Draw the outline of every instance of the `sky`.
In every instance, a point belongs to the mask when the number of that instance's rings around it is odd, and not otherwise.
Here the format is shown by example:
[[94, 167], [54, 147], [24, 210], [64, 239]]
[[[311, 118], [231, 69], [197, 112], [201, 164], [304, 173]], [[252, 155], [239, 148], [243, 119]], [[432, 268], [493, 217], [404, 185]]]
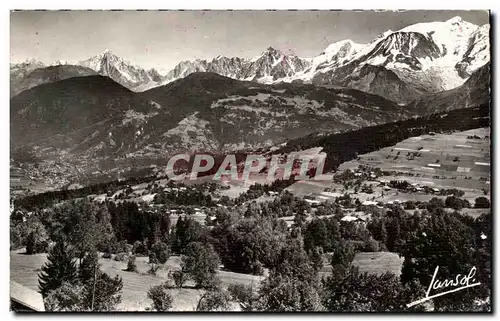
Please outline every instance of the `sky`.
[[490, 23], [487, 11], [407, 11], [403, 12], [347, 11], [18, 11], [11, 13], [10, 31], [11, 35], [10, 62], [18, 62], [33, 58], [49, 64], [58, 60], [79, 61], [101, 53], [107, 49], [135, 65], [145, 68], [157, 68], [161, 70], [169, 70], [182, 60], [211, 59], [219, 55], [231, 57], [236, 56], [246, 58], [257, 56], [267, 48], [271, 47], [303, 57], [312, 57], [318, 55], [330, 44], [347, 38], [359, 43], [367, 43], [386, 30], [398, 30], [406, 26], [421, 22], [444, 21], [457, 16], [477, 25]]

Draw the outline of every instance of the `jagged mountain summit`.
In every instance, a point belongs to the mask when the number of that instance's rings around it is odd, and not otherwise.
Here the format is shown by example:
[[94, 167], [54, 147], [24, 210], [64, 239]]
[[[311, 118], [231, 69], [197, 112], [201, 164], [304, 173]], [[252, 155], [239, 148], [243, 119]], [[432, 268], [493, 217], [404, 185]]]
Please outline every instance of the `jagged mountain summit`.
[[213, 72], [228, 77], [241, 80], [255, 81], [263, 83], [271, 83], [278, 82], [289, 77], [295, 76], [297, 73], [302, 72], [312, 64], [312, 60], [295, 56], [296, 55], [288, 55], [270, 46], [258, 56], [251, 59], [245, 59], [237, 57], [230, 58], [222, 56], [218, 56], [210, 61], [197, 59], [193, 61], [182, 61], [169, 72], [162, 84], [166, 84], [195, 72]]
[[423, 95], [455, 88], [463, 84], [474, 71], [483, 66], [490, 60], [489, 35], [489, 25], [479, 26], [465, 21], [458, 16], [447, 21], [415, 24], [396, 31], [388, 30], [367, 44], [360, 44], [348, 39], [331, 44], [318, 56], [311, 58], [302, 58], [286, 55], [270, 47], [259, 56], [249, 60], [238, 58], [216, 57], [212, 61], [200, 60], [181, 62], [170, 72], [162, 83], [164, 84], [186, 76], [193, 72], [213, 72], [236, 79], [257, 81], [263, 83], [273, 83], [298, 81], [320, 85], [334, 85], [345, 86], [376, 94], [400, 103], [406, 103]]
[[106, 50], [100, 54], [83, 61], [78, 62], [77, 65], [83, 66], [92, 69], [101, 75], [108, 76], [120, 84], [134, 91], [142, 91], [150, 87], [159, 85], [163, 78], [155, 69], [146, 70], [133, 65], [114, 54], [110, 50]]
[[[251, 59], [219, 56], [210, 60], [183, 60], [167, 73], [153, 69], [145, 70], [126, 61], [108, 50], [89, 59], [71, 64], [88, 68], [115, 81], [133, 91], [140, 92], [167, 84], [196, 72], [211, 72], [234, 79], [270, 84], [282, 82], [300, 82], [326, 86], [340, 86], [352, 88], [378, 95], [398, 103], [404, 104], [429, 94], [453, 89], [461, 85], [478, 69], [490, 61], [490, 49], [489, 24], [477, 26], [458, 17], [441, 22], [418, 23], [396, 31], [389, 30], [381, 34], [367, 44], [360, 44], [348, 39], [333, 43], [317, 56], [310, 58], [305, 58], [284, 53], [272, 47], [267, 48], [259, 55]], [[18, 64], [11, 64], [11, 83], [27, 83], [22, 79], [35, 69], [45, 67], [42, 63], [33, 60]], [[69, 65], [69, 61], [58, 61], [52, 65]]]
[[[406, 27], [398, 31], [385, 33], [374, 41], [364, 47], [349, 61], [336, 68], [317, 68], [311, 81], [319, 85], [339, 85], [351, 87], [381, 95], [396, 102], [408, 102], [423, 95], [452, 89], [462, 85], [475, 70], [484, 65], [490, 60], [489, 53], [489, 25], [480, 27], [465, 21], [458, 16], [444, 22], [421, 23]], [[369, 69], [379, 71], [366, 73], [367, 65], [379, 67]]]

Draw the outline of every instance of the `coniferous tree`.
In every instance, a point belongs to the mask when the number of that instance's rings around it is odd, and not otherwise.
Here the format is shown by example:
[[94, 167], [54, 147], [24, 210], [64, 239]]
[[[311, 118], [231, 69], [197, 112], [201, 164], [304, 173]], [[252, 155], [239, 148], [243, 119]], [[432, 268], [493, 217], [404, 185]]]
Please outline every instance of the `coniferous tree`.
[[98, 253], [94, 250], [86, 254], [79, 268], [79, 276], [82, 283], [85, 283], [89, 281], [89, 280], [93, 280], [97, 270], [99, 269], [98, 260]]
[[72, 257], [72, 253], [67, 247], [64, 241], [61, 238], [55, 245], [48, 256], [48, 262], [42, 267], [42, 271], [39, 275], [39, 289], [41, 294], [45, 297], [49, 292], [58, 288], [65, 282], [74, 283], [76, 282], [78, 277], [76, 265]]
[[318, 246], [311, 250], [309, 255], [311, 260], [312, 266], [316, 271], [319, 271], [324, 266], [323, 257], [323, 248]]

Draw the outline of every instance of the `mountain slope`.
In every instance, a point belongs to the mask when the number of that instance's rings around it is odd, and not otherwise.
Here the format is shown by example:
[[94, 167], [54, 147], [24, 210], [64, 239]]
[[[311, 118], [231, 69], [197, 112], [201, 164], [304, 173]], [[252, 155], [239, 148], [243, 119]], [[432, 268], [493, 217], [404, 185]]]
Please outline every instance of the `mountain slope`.
[[321, 88], [311, 85], [289, 84], [268, 85], [245, 81], [240, 81], [213, 73], [194, 73], [172, 83], [141, 93], [135, 93], [103, 76], [77, 77], [35, 87], [25, 91], [11, 99], [11, 138], [13, 145], [29, 144], [41, 148], [51, 147], [66, 152], [83, 154], [89, 157], [110, 154], [127, 157], [159, 157], [178, 152], [206, 150], [211, 151], [230, 151], [271, 145], [315, 131], [337, 132], [386, 122], [411, 116], [399, 106], [380, 97], [355, 90], [342, 88]]
[[428, 95], [415, 100], [407, 105], [408, 109], [422, 115], [424, 114], [442, 112], [484, 104], [489, 104], [491, 99], [490, 90], [490, 63], [488, 63], [477, 70], [476, 70], [466, 82], [461, 86], [451, 90]]
[[13, 89], [15, 90], [17, 84], [23, 81], [24, 77], [25, 77], [35, 69], [46, 67], [43, 63], [34, 59], [29, 59], [20, 63], [10, 63], [10, 72], [11, 94], [12, 97]]
[[463, 55], [461, 61], [454, 66], [458, 73], [462, 78], [466, 78], [470, 76], [473, 72], [490, 60], [490, 39], [489, 35], [490, 27], [489, 25], [484, 25], [474, 32], [469, 40], [468, 46], [466, 51]]
[[489, 104], [479, 104], [474, 107], [457, 109], [448, 112], [436, 113], [420, 117], [416, 117], [406, 120], [389, 123], [336, 134], [313, 134], [289, 141], [285, 145], [274, 151], [274, 153], [283, 154], [319, 147], [326, 153], [326, 160], [324, 172], [337, 169], [339, 165], [346, 161], [354, 159], [360, 155], [394, 145], [408, 138], [436, 132], [464, 131], [465, 130], [491, 126], [490, 111]]
[[[409, 116], [402, 108], [393, 103], [382, 98], [355, 90], [343, 88], [333, 89], [321, 88], [311, 85], [289, 84], [285, 83], [270, 85], [239, 81], [212, 73], [195, 73], [162, 87], [142, 93], [141, 95], [170, 109], [170, 119], [176, 119], [180, 124], [175, 132], [164, 133], [167, 137], [180, 136], [185, 130], [185, 124], [204, 124], [203, 130], [207, 132], [206, 136], [214, 139], [209, 145], [218, 142], [218, 149], [228, 150], [270, 145], [291, 137], [296, 137], [316, 130], [333, 131], [340, 131], [388, 121], [401, 117]], [[175, 148], [182, 148], [181, 143]], [[184, 139], [183, 143], [189, 145]]]
[[400, 79], [395, 72], [382, 66], [378, 66], [366, 64], [355, 74], [351, 75], [348, 80], [343, 82], [343, 85], [350, 88], [355, 88], [359, 90], [381, 96], [396, 102], [401, 102], [410, 101], [418, 97], [420, 97], [428, 93], [425, 89], [421, 89]]
[[[412, 104], [403, 106], [378, 96], [352, 89], [318, 87], [310, 84], [282, 83], [271, 85], [236, 80], [213, 73], [194, 73], [164, 86], [141, 93], [135, 93], [104, 76], [76, 77], [38, 86], [24, 91], [10, 99], [11, 150], [27, 147], [39, 161], [37, 168], [31, 168], [29, 174], [49, 183], [60, 182], [64, 183], [86, 181], [97, 176], [120, 178], [126, 173], [147, 169], [160, 171], [170, 156], [179, 153], [191, 153], [203, 151], [219, 154], [237, 151], [248, 152], [263, 148], [272, 148], [299, 137], [293, 146], [305, 147], [324, 136], [339, 133], [345, 133], [379, 124], [384, 124], [403, 119], [412, 119], [416, 115], [456, 108], [467, 97], [459, 96], [466, 88], [417, 100]], [[489, 70], [482, 68], [480, 73], [474, 73], [466, 84], [470, 90], [470, 102], [488, 101], [489, 95], [484, 78], [489, 79]], [[399, 129], [391, 126], [391, 133], [397, 135]], [[342, 149], [342, 145], [335, 143], [335, 150]], [[464, 117], [476, 117], [466, 113]]]
[[11, 113], [11, 141], [12, 145], [33, 144], [45, 147], [52, 147], [89, 152], [96, 152], [102, 149], [102, 145], [113, 138], [110, 130], [116, 131], [114, 145], [120, 143], [127, 144], [134, 143], [126, 141], [135, 133], [134, 123], [125, 121], [129, 115], [146, 115], [156, 110], [154, 105], [137, 97], [134, 93], [106, 77], [100, 76], [70, 78], [54, 83], [44, 84], [22, 92], [11, 99], [10, 109]]
[[69, 78], [83, 76], [96, 75], [96, 72], [88, 68], [80, 66], [70, 65], [58, 65], [56, 66], [52, 66], [36, 69], [21, 77], [11, 80], [11, 97], [21, 92], [22, 91], [42, 84], [55, 82]]
[[[352, 58], [336, 68], [317, 69], [311, 80], [314, 84], [329, 85], [333, 84], [347, 86], [381, 95], [397, 102], [403, 103], [427, 94], [455, 88], [463, 84], [473, 71], [487, 63], [489, 59], [489, 24], [480, 27], [462, 20], [459, 16], [444, 22], [421, 23], [409, 26], [395, 32], [390, 31], [363, 47]], [[356, 78], [363, 78], [362, 72], [366, 65], [379, 66], [378, 70], [387, 69], [384, 74], [394, 73], [398, 79], [391, 77], [385, 77], [389, 81], [385, 84], [374, 74], [371, 78], [378, 80], [371, 85], [371, 79], [365, 79], [360, 83]]]

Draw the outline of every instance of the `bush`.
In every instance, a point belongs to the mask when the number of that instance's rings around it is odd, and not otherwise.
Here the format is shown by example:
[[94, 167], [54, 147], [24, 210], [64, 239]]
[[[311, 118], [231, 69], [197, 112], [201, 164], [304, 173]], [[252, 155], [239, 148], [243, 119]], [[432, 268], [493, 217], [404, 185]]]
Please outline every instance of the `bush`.
[[137, 272], [137, 267], [135, 261], [136, 261], [136, 257], [133, 255], [129, 257], [127, 265], [127, 269], [125, 270], [132, 272]]
[[230, 305], [230, 300], [231, 298], [229, 292], [225, 291], [220, 288], [214, 288], [205, 292], [200, 298], [196, 307], [196, 311], [224, 311], [229, 309]]
[[379, 243], [374, 239], [370, 236], [364, 243], [363, 252], [377, 252], [380, 250]]
[[46, 311], [55, 312], [64, 312], [83, 311], [84, 309], [82, 305], [83, 291], [83, 286], [81, 285], [65, 282], [58, 288], [49, 292], [47, 296], [44, 299], [44, 303]]
[[427, 204], [424, 202], [420, 202], [417, 204], [417, 208], [422, 210], [423, 209], [427, 209]]
[[463, 208], [470, 208], [470, 204], [468, 200], [464, 199], [461, 199], [455, 196], [448, 196], [445, 201], [446, 208], [447, 207], [449, 207], [459, 211], [460, 210]]
[[112, 257], [112, 254], [108, 252], [106, 252], [102, 254], [102, 258], [109, 259], [113, 258]]
[[125, 252], [128, 254], [132, 254], [133, 246], [127, 243], [125, 246]]
[[188, 279], [189, 276], [181, 270], [175, 270], [177, 271], [173, 271], [169, 272], [169, 275], [173, 280], [176, 287], [181, 288]]
[[26, 244], [26, 254], [33, 254], [47, 252], [48, 248], [49, 237], [48, 236], [45, 228], [42, 223], [38, 222], [34, 222], [29, 226], [30, 232], [25, 240]]
[[123, 252], [122, 252], [120, 253], [119, 253], [114, 256], [114, 260], [117, 261], [123, 261], [127, 260], [127, 254]]
[[158, 261], [158, 263], [162, 264], [166, 263], [170, 255], [170, 249], [168, 245], [166, 243], [162, 242], [158, 242], [153, 245], [151, 252], [155, 254]]
[[132, 253], [135, 255], [144, 255], [144, 256], [148, 255], [148, 251], [147, 246], [145, 246], [142, 242], [138, 241], [135, 241], [132, 247]]
[[153, 304], [152, 308], [155, 310], [160, 312], [167, 311], [172, 307], [173, 298], [172, 297], [166, 290], [164, 285], [156, 285], [158, 286], [153, 286], [149, 289], [147, 294], [148, 298], [152, 300]]
[[156, 275], [157, 270], [161, 267], [160, 266], [157, 258], [155, 254], [156, 253], [150, 253], [149, 258], [149, 264], [151, 264], [151, 266], [149, 270], [148, 271], [149, 274]]
[[414, 202], [412, 201], [407, 201], [405, 204], [405, 209], [408, 210], [412, 210], [416, 209], [416, 206]]
[[446, 207], [445, 206], [445, 204], [443, 200], [439, 198], [435, 197], [434, 197], [428, 202], [427, 206], [427, 210], [432, 213], [437, 209]]
[[349, 240], [345, 242], [348, 242], [351, 246], [355, 253], [359, 252], [363, 252], [365, 246], [365, 242], [361, 240]]
[[479, 197], [475, 199], [475, 208], [490, 208], [490, 201], [485, 197]]
[[47, 240], [42, 240], [38, 237], [34, 231], [32, 231], [28, 236], [26, 242], [26, 253], [29, 254], [34, 254], [47, 252], [48, 247], [48, 243]]
[[123, 240], [115, 244], [115, 253], [119, 253], [123, 252], [128, 253], [127, 250], [128, 250], [127, 243], [125, 240]]
[[231, 297], [234, 301], [238, 302], [242, 311], [252, 311], [253, 305], [257, 299], [254, 295], [253, 287], [251, 285], [237, 284], [230, 284], [228, 287], [228, 292], [230, 293]]

